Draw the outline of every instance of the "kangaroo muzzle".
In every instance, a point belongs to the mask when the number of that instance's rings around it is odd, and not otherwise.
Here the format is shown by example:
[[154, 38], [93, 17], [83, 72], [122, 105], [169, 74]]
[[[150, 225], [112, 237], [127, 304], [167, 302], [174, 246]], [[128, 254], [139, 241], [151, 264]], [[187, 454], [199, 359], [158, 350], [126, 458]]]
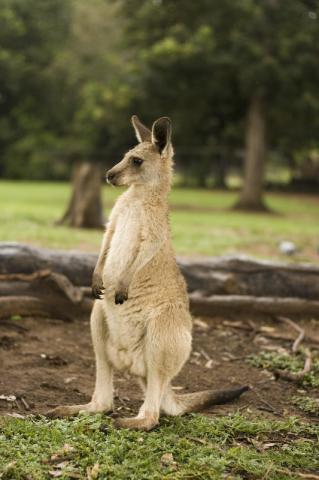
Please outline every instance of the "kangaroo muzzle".
[[106, 173], [106, 180], [108, 184], [116, 185], [116, 173], [111, 170]]

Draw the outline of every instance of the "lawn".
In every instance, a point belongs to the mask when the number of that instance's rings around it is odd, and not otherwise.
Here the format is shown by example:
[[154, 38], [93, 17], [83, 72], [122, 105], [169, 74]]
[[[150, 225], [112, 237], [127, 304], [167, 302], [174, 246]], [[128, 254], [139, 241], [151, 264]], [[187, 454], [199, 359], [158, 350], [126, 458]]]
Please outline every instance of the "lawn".
[[[278, 251], [278, 243], [283, 240], [294, 241], [299, 252], [289, 260], [319, 262], [318, 248], [319, 242], [319, 197], [303, 195], [283, 194], [267, 194], [267, 204], [273, 210], [274, 214], [259, 214], [245, 213], [229, 210], [238, 195], [233, 192], [227, 192], [174, 188], [170, 196], [172, 233], [175, 248], [178, 254], [187, 255], [213, 255], [245, 253], [262, 258], [288, 259]], [[66, 206], [70, 193], [70, 185], [66, 183], [0, 181], [0, 241], [18, 241], [51, 248], [78, 249], [89, 251], [98, 251], [101, 239], [101, 231], [77, 230], [55, 225], [55, 221], [60, 218]], [[105, 186], [103, 192], [103, 198], [106, 216], [120, 191], [117, 189]]]
[[[67, 420], [51, 420], [39, 415], [27, 415], [10, 410], [12, 416], [0, 416], [0, 480], [44, 480], [52, 478], [93, 480], [98, 479], [139, 480], [158, 479], [189, 480], [250, 479], [259, 480], [318, 479], [319, 464], [318, 394], [318, 363], [315, 363], [314, 377], [309, 377], [307, 384], [296, 386], [292, 397], [288, 401], [300, 410], [299, 418], [291, 416], [291, 409], [285, 406], [280, 415], [261, 414], [269, 404], [263, 400], [268, 390], [264, 380], [256, 382], [252, 393], [253, 405], [262, 402], [258, 411], [244, 399], [242, 406], [232, 405], [229, 414], [191, 415], [181, 418], [161, 418], [160, 426], [150, 433], [113, 429], [111, 418], [101, 415], [83, 415]], [[212, 255], [244, 253], [264, 258], [319, 262], [317, 251], [319, 242], [319, 196], [269, 194], [266, 201], [274, 213], [259, 215], [229, 210], [236, 198], [236, 193], [228, 192], [181, 189], [175, 188], [170, 197], [173, 240], [177, 253], [187, 255]], [[18, 241], [52, 248], [75, 249], [97, 252], [101, 239], [102, 231], [79, 230], [58, 226], [53, 223], [62, 215], [70, 194], [70, 187], [67, 183], [25, 182], [0, 181], [0, 241]], [[39, 358], [38, 351], [57, 348], [57, 355], [64, 355], [61, 339], [71, 327], [55, 321], [54, 328], [66, 330], [52, 339], [42, 319], [38, 325], [44, 335], [49, 335], [44, 341], [34, 328], [26, 328], [25, 332], [1, 336], [7, 341], [13, 338], [11, 356], [19, 363], [24, 382], [17, 382], [12, 369], [8, 369], [15, 389], [3, 382], [0, 394], [25, 393], [32, 399], [32, 392], [28, 386], [32, 380], [41, 392], [40, 402], [50, 402], [50, 389], [57, 389], [57, 395], [62, 396], [68, 392], [84, 394], [63, 383], [62, 365], [55, 367], [57, 371], [48, 375]], [[265, 352], [249, 357], [249, 368], [272, 371], [276, 367], [300, 369], [300, 364], [287, 364], [287, 357]], [[202, 332], [197, 332], [197, 337], [207, 342], [204, 349], [225, 349], [225, 344], [238, 346], [238, 331], [232, 343], [229, 335], [216, 345], [211, 332], [206, 339]], [[294, 241], [299, 251], [295, 256], [287, 258], [278, 252], [278, 243], [283, 240]], [[103, 197], [106, 216], [119, 193], [117, 189], [104, 186]], [[232, 379], [231, 368], [236, 369], [236, 377], [246, 371], [244, 366], [228, 363], [227, 371]], [[202, 366], [200, 376], [209, 375], [216, 379], [217, 372], [207, 371]], [[39, 370], [39, 376], [32, 376], [32, 361]], [[88, 334], [78, 332], [83, 342], [89, 342]], [[74, 370], [79, 361], [71, 362], [64, 367]], [[83, 354], [83, 349], [70, 332], [73, 342]], [[280, 386], [274, 382], [271, 387], [278, 394]], [[244, 346], [254, 343], [245, 337]], [[9, 356], [9, 350], [3, 350], [6, 360]], [[27, 377], [23, 371], [27, 362]], [[41, 375], [48, 376], [44, 384]], [[292, 387], [283, 385], [286, 392]], [[36, 342], [40, 343], [36, 349], [32, 345]], [[20, 347], [22, 356], [20, 361], [18, 355]]]
[[303, 423], [294, 418], [277, 421], [258, 419], [250, 420], [243, 415], [236, 413], [229, 416], [211, 418], [195, 415], [184, 418], [163, 419], [161, 427], [150, 433], [144, 433], [125, 430], [121, 431], [115, 430], [108, 419], [100, 415], [92, 416], [81, 415], [73, 420], [48, 420], [34, 417], [27, 420], [0, 418], [0, 478], [22, 480], [26, 479], [43, 480], [50, 478], [73, 479], [116, 479], [120, 480], [179, 479], [205, 480], [242, 478], [276, 480], [306, 478], [315, 480], [319, 467], [318, 426]]

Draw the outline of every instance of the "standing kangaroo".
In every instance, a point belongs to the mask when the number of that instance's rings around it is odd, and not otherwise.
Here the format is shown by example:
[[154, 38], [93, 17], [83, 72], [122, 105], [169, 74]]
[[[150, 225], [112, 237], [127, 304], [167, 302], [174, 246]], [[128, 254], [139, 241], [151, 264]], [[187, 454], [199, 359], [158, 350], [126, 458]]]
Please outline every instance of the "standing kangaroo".
[[145, 394], [145, 399], [136, 417], [116, 419], [116, 424], [121, 427], [145, 430], [150, 430], [159, 423], [160, 410], [169, 415], [178, 415], [199, 410], [207, 406], [228, 401], [240, 396], [249, 387], [245, 387], [219, 392], [211, 390], [177, 396], [172, 390], [171, 383], [189, 357], [192, 339], [192, 322], [185, 282], [177, 266], [171, 242], [168, 214], [168, 195], [171, 186], [173, 159], [173, 150], [171, 142], [171, 120], [165, 116], [154, 122], [151, 130], [142, 124], [137, 117], [133, 115], [132, 122], [139, 144], [127, 153], [121, 162], [107, 172], [107, 182], [113, 185], [130, 187], [118, 199], [110, 216], [98, 261], [94, 271], [92, 288], [95, 297], [100, 299], [95, 301], [91, 317], [91, 330], [96, 360], [96, 383], [92, 398], [89, 404], [57, 407], [50, 414], [54, 416], [74, 415], [80, 411], [95, 412], [107, 412], [113, 409], [113, 392], [112, 377], [113, 369], [125, 370], [136, 376]]

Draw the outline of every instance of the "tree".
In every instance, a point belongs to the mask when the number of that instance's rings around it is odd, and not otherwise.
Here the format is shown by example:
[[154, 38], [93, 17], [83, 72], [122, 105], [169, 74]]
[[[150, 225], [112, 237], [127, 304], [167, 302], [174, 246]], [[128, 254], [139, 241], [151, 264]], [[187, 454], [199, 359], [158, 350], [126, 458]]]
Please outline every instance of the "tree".
[[125, 36], [127, 45], [134, 48], [134, 58], [138, 68], [137, 82], [140, 94], [136, 98], [135, 104], [138, 112], [149, 125], [153, 119], [164, 114], [172, 117], [174, 125], [174, 136], [175, 144], [179, 145], [176, 154], [177, 163], [192, 185], [206, 186], [211, 177], [219, 178], [221, 184], [225, 183], [226, 160], [237, 147], [240, 142], [240, 131], [237, 120], [241, 117], [242, 104], [229, 58], [216, 50], [219, 35], [218, 22], [213, 19], [219, 6], [207, 0], [196, 2], [165, 0], [161, 2], [131, 0], [123, 3], [121, 11], [126, 20]]
[[[189, 150], [195, 141], [201, 144], [207, 152], [211, 149], [204, 161], [191, 164], [203, 184], [209, 174], [216, 147], [222, 150], [237, 149], [244, 143], [245, 154], [244, 169], [244, 186], [237, 207], [256, 210], [265, 209], [263, 198], [263, 184], [266, 158], [269, 144], [277, 148], [284, 137], [293, 144], [290, 132], [285, 131], [280, 119], [290, 114], [295, 125], [294, 130], [300, 127], [304, 130], [300, 116], [294, 117], [296, 97], [304, 89], [303, 95], [318, 98], [319, 79], [317, 66], [318, 50], [318, 3], [311, 0], [297, 0], [283, 5], [277, 0], [246, 1], [236, 0], [201, 0], [196, 2], [165, 0], [155, 2], [132, 0], [124, 3], [122, 9], [127, 19], [127, 43], [135, 45], [136, 55], [140, 62], [140, 80], [144, 94], [143, 102], [149, 111], [170, 114], [175, 121], [177, 142]], [[307, 133], [301, 143], [306, 144], [309, 138]], [[312, 118], [317, 111], [312, 103]], [[273, 122], [275, 116], [280, 122]]]
[[[58, 83], [59, 89], [56, 93], [56, 98], [60, 98], [65, 105], [60, 107], [65, 111], [64, 124], [66, 128], [64, 134], [65, 150], [73, 166], [72, 185], [72, 192], [69, 204], [60, 222], [76, 227], [101, 228], [104, 222], [101, 196], [102, 162], [109, 166], [117, 153], [127, 146], [127, 135], [121, 136], [124, 126], [127, 128], [127, 107], [131, 97], [131, 90], [125, 81], [126, 69], [124, 58], [125, 53], [120, 47], [122, 26], [117, 14], [117, 3], [105, 0], [94, 0], [89, 3], [83, 0], [73, 3], [73, 11], [70, 37], [63, 51], [60, 52], [52, 69], [55, 77], [60, 79]], [[61, 87], [64, 94], [61, 99]]]
[[[277, 117], [281, 121], [286, 114], [296, 111], [294, 104], [301, 91], [316, 91], [317, 96], [319, 92], [319, 78], [317, 66], [319, 30], [313, 21], [313, 16], [317, 17], [319, 10], [317, 2], [300, 0], [283, 5], [277, 0], [264, 0], [260, 2], [235, 2], [240, 8], [238, 20], [230, 32], [232, 52], [241, 94], [247, 103], [247, 114], [243, 189], [236, 207], [251, 210], [264, 210], [263, 193], [263, 185], [268, 143], [269, 141], [278, 146], [281, 139], [279, 132], [287, 139], [290, 135], [286, 125], [281, 127], [272, 125], [269, 119], [277, 109]], [[295, 124], [301, 126], [300, 116], [292, 118]], [[304, 144], [309, 139], [307, 134], [303, 139]]]
[[50, 93], [51, 80], [47, 69], [67, 35], [70, 10], [67, 3], [62, 0], [46, 0], [39, 2], [31, 0], [2, 0], [0, 12], [0, 66], [1, 70], [0, 81], [0, 149], [1, 153], [0, 164], [0, 174], [5, 175], [23, 176], [27, 168], [31, 153], [35, 148], [54, 143], [51, 132], [57, 119], [53, 111], [47, 108], [47, 100]]
[[245, 148], [244, 171], [244, 176], [243, 187], [240, 198], [235, 208], [249, 210], [261, 210], [265, 209], [263, 202], [263, 183], [265, 167], [266, 147], [265, 103], [264, 99], [256, 95], [251, 99], [247, 117]]

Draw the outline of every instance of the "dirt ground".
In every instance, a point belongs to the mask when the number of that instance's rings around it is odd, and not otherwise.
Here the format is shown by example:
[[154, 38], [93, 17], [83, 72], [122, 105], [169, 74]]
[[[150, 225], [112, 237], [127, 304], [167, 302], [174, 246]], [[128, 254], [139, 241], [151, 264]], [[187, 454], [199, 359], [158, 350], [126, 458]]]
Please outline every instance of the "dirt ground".
[[[87, 402], [92, 392], [94, 381], [94, 362], [89, 329], [89, 322], [75, 321], [71, 323], [40, 318], [26, 318], [13, 320], [0, 321], [0, 413], [14, 412], [24, 415], [30, 413], [44, 413], [49, 409], [57, 405]], [[246, 360], [248, 355], [263, 350], [289, 349], [292, 343], [288, 338], [295, 339], [296, 332], [282, 323], [268, 317], [250, 319], [236, 315], [236, 317], [216, 317], [207, 319], [195, 319], [193, 350], [192, 355], [180, 374], [173, 382], [180, 393], [194, 391], [211, 387], [218, 389], [233, 386], [248, 384], [252, 389], [238, 400], [230, 404], [212, 407], [207, 413], [221, 414], [248, 409], [252, 412], [277, 418], [289, 415], [296, 415], [310, 419], [291, 404], [291, 396], [298, 394], [299, 386], [283, 380], [275, 380], [270, 372], [249, 365]], [[115, 408], [121, 415], [136, 412], [141, 401], [141, 393], [133, 378], [117, 374], [115, 381]], [[319, 322], [301, 319], [300, 324], [306, 327], [306, 331], [314, 340]], [[16, 401], [1, 400], [1, 395], [15, 395]], [[316, 342], [309, 345], [318, 348], [318, 336]], [[310, 393], [318, 396], [319, 392], [312, 389]], [[286, 338], [273, 338], [279, 335]]]

